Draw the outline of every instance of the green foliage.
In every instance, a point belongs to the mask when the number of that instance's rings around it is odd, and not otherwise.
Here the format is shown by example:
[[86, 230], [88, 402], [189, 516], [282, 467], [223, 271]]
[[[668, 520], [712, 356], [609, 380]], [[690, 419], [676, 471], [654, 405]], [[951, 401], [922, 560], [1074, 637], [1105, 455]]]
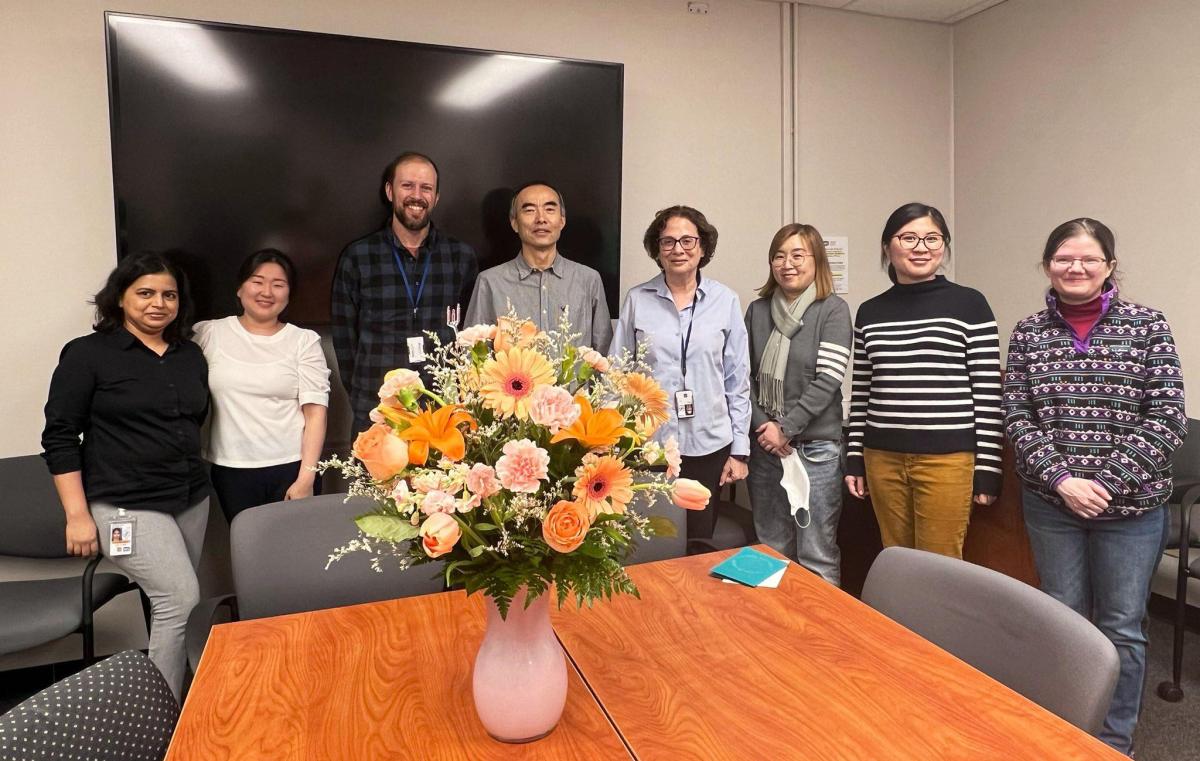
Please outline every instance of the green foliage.
[[412, 525], [410, 521], [395, 515], [376, 513], [369, 513], [356, 518], [355, 522], [359, 529], [367, 536], [393, 543], [405, 542], [414, 538], [418, 535], [418, 527]]

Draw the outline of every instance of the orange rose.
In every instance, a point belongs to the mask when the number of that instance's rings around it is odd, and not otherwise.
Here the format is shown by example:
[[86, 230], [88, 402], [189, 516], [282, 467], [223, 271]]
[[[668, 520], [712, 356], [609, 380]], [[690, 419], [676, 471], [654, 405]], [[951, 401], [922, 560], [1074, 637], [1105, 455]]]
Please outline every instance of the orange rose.
[[576, 502], [563, 500], [558, 502], [551, 508], [543, 522], [542, 530], [544, 539], [551, 548], [561, 553], [570, 553], [582, 544], [591, 525], [590, 514], [587, 508]]
[[527, 347], [539, 333], [537, 327], [533, 322], [526, 320], [515, 320], [509, 317], [500, 317], [497, 321], [497, 329], [493, 344], [494, 352], [498, 353], [514, 347]]
[[363, 463], [374, 480], [378, 481], [386, 481], [403, 471], [408, 465], [408, 445], [396, 436], [388, 425], [377, 423], [358, 435], [352, 449], [352, 455]]
[[419, 530], [423, 550], [430, 558], [437, 558], [451, 551], [461, 537], [461, 533], [457, 520], [445, 513], [434, 513], [429, 516], [421, 526]]
[[679, 507], [690, 510], [703, 510], [707, 506], [711, 496], [710, 490], [696, 480], [685, 478], [680, 478], [675, 481], [672, 488], [672, 501]]

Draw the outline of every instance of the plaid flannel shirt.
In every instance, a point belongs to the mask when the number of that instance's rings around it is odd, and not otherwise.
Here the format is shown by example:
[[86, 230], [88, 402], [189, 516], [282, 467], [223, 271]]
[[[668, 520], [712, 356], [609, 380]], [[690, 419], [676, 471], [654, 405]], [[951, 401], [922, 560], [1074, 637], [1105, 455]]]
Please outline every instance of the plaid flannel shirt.
[[[397, 368], [423, 369], [409, 362], [407, 339], [434, 330], [445, 343], [454, 336], [447, 324], [446, 307], [457, 305], [464, 314], [479, 270], [474, 248], [442, 233], [432, 224], [415, 258], [396, 239], [390, 225], [350, 244], [341, 254], [334, 277], [331, 304], [334, 346], [342, 385], [346, 388], [354, 415], [354, 431], [367, 427], [369, 411], [378, 405], [377, 391], [387, 371]], [[409, 289], [398, 268], [397, 258], [405, 268]], [[423, 290], [420, 286], [427, 260], [429, 268]], [[425, 338], [425, 351], [431, 351], [431, 342]], [[420, 294], [414, 307], [411, 295]]]

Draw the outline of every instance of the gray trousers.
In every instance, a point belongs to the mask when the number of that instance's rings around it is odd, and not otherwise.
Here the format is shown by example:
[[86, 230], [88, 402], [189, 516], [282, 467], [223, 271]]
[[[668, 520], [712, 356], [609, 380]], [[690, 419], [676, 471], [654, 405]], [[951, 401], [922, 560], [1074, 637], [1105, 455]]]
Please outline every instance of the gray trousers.
[[181, 696], [186, 666], [185, 632], [187, 619], [199, 600], [198, 567], [208, 520], [209, 501], [207, 497], [175, 515], [151, 510], [126, 510], [126, 516], [136, 518], [133, 555], [113, 557], [110, 551], [111, 534], [109, 523], [118, 519], [118, 506], [99, 502], [90, 504], [91, 514], [97, 525], [102, 553], [125, 574], [140, 586], [150, 600], [152, 612], [149, 640], [149, 657], [165, 678], [178, 701]]
[[787, 493], [780, 484], [784, 469], [779, 457], [760, 448], [752, 435], [748, 484], [756, 532], [759, 540], [835, 585], [840, 587], [840, 550], [837, 544], [837, 532], [842, 506], [842, 472], [839, 443], [835, 441], [809, 441], [795, 444], [810, 481], [810, 501], [811, 523], [805, 528], [800, 528], [791, 514]]

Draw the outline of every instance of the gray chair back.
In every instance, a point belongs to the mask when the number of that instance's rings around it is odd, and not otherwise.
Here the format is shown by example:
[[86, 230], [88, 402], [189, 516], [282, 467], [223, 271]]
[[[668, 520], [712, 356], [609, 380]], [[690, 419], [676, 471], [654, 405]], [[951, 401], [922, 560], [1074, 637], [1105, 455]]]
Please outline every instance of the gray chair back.
[[[673, 504], [668, 494], [663, 494], [652, 500], [653, 495], [645, 491], [637, 491], [628, 507], [647, 517], [664, 517], [676, 527], [676, 537], [656, 536], [644, 541], [635, 535], [636, 546], [625, 561], [624, 565], [632, 565], [684, 556], [687, 551], [686, 526], [686, 511]], [[635, 473], [635, 480], [639, 480], [639, 476]]]
[[38, 454], [0, 459], [0, 524], [5, 528], [0, 533], [0, 555], [33, 558], [59, 558], [67, 556], [65, 541], [65, 516], [45, 462]]
[[1115, 646], [1090, 622], [1053, 598], [1022, 582], [986, 568], [956, 559], [907, 548], [886, 547], [871, 567], [863, 591], [862, 600], [885, 615], [1093, 736], [1101, 731], [1120, 669]]
[[0, 717], [0, 761], [24, 761], [28, 759], [46, 759], [50, 761], [85, 758], [94, 761], [126, 760], [157, 761], [165, 756], [179, 713], [179, 708], [167, 683], [147, 656], [138, 651], [124, 651], [70, 676], [33, 696]]
[[383, 572], [373, 571], [368, 553], [352, 553], [326, 567], [332, 551], [360, 535], [352, 519], [373, 510], [372, 502], [361, 497], [346, 501], [346, 494], [329, 494], [304, 499], [279, 502], [248, 509], [236, 515], [231, 527], [231, 561], [240, 618], [244, 620], [438, 592], [442, 590], [441, 563], [419, 566], [402, 572], [382, 559]]

